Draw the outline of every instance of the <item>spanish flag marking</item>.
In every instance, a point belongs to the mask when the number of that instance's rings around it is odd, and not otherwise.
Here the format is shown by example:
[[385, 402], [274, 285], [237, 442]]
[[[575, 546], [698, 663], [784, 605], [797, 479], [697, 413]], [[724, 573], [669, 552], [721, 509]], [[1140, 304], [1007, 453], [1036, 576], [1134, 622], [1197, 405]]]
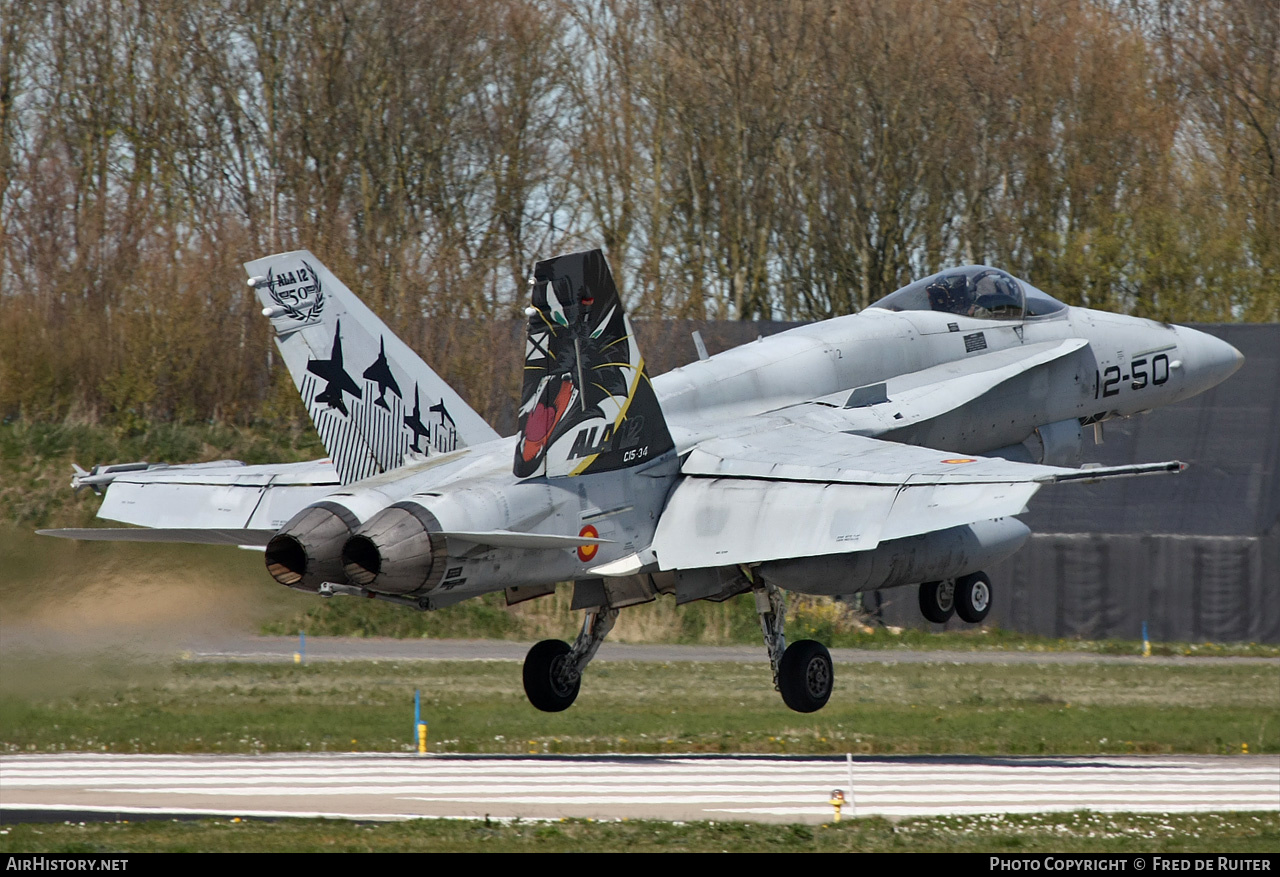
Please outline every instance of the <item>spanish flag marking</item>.
[[[585, 544], [578, 547], [577, 554], [580, 561], [584, 563], [590, 562], [598, 552], [599, 546], [595, 544]], [[598, 538], [598, 530], [593, 526], [589, 524], [582, 527], [578, 535], [587, 538]]]

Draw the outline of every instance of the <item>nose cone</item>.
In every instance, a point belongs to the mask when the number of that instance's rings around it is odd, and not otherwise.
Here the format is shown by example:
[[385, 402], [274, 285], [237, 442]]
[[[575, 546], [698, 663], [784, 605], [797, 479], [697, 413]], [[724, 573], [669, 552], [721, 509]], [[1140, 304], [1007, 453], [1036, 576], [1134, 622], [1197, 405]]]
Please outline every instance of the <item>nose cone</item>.
[[1204, 332], [1179, 326], [1176, 330], [1188, 396], [1205, 391], [1221, 383], [1237, 371], [1245, 361], [1243, 355], [1229, 343]]

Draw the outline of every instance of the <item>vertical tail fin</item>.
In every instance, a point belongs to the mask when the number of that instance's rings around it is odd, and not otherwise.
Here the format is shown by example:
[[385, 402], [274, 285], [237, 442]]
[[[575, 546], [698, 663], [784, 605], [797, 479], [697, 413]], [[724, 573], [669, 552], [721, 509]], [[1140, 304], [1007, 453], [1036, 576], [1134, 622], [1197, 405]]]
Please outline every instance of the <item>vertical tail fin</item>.
[[277, 345], [343, 484], [399, 467], [411, 453], [427, 454], [443, 452], [497, 438], [497, 433], [343, 284], [307, 250], [269, 256], [244, 265], [275, 332]]
[[600, 249], [541, 261], [535, 267], [529, 317], [524, 378], [514, 470], [516, 477], [581, 475], [621, 469], [647, 462], [671, 450], [674, 446], [607, 263]]

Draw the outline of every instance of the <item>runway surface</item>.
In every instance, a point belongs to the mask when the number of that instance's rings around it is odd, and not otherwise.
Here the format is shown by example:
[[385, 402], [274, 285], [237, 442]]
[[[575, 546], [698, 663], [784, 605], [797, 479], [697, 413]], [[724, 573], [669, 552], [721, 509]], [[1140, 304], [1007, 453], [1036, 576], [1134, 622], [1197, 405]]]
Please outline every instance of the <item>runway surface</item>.
[[1171, 812], [1280, 809], [1280, 756], [1100, 757], [1000, 757], [948, 756], [835, 758], [748, 756], [543, 756], [539, 757], [343, 754], [240, 756], [148, 756], [69, 754], [0, 757], [0, 803], [6, 822], [21, 819], [21, 812], [46, 810], [130, 814], [333, 817], [362, 819], [455, 818], [654, 818], [668, 821], [735, 820], [820, 823], [831, 818], [830, 793], [838, 787], [852, 800], [844, 815], [904, 816], [1077, 810]]

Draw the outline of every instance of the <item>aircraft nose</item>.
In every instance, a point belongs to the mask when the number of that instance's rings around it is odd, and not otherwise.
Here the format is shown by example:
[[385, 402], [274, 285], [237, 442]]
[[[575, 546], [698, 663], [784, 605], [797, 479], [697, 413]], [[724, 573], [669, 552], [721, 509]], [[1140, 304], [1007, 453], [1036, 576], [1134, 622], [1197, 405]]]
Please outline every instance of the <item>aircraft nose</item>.
[[1201, 331], [1179, 326], [1177, 332], [1186, 381], [1193, 393], [1198, 393], [1217, 385], [1235, 373], [1244, 362], [1244, 357], [1235, 347], [1225, 341]]

